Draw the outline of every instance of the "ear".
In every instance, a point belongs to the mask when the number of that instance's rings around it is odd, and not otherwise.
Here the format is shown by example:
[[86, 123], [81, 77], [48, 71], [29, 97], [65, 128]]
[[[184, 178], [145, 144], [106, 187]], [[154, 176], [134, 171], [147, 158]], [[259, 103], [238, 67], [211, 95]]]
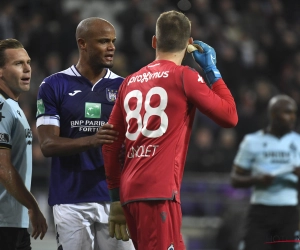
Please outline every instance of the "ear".
[[155, 35], [152, 37], [152, 46], [155, 50], [157, 46], [157, 39]]
[[78, 47], [81, 49], [85, 49], [86, 47], [86, 43], [84, 39], [80, 38], [78, 38], [77, 43], [78, 43]]
[[193, 44], [193, 38], [191, 36], [188, 41], [188, 44]]

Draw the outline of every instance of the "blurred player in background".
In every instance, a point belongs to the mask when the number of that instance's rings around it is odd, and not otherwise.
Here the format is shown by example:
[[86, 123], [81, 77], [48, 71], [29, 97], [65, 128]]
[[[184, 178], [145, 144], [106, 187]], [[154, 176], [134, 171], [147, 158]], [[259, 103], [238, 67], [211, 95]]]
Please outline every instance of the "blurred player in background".
[[41, 212], [37, 202], [30, 191], [32, 174], [32, 132], [24, 113], [18, 104], [18, 100], [21, 93], [29, 91], [30, 87], [31, 71], [30, 61], [31, 60], [23, 46], [18, 40], [12, 39], [0, 40], [0, 184], [0, 249], [11, 250], [19, 249], [26, 250], [31, 249], [30, 237], [28, 230], [30, 220], [32, 227], [32, 237], [43, 239], [48, 227], [45, 218]]
[[300, 136], [297, 132], [292, 131], [295, 125], [297, 108], [296, 102], [288, 96], [284, 95], [275, 95], [269, 102], [268, 110], [269, 120], [269, 124], [266, 128], [251, 134], [246, 135], [241, 143], [235, 159], [231, 177], [233, 186], [239, 188], [244, 188], [253, 187], [251, 198], [251, 205], [247, 215], [246, 233], [244, 241], [241, 245], [241, 249], [250, 250], [280, 249], [285, 250], [299, 249], [299, 243], [274, 243], [274, 241], [283, 240], [299, 240], [298, 184], [297, 184], [300, 173]]
[[[200, 45], [205, 52], [193, 51], [193, 57], [205, 72], [209, 87], [196, 70], [185, 66], [181, 66], [188, 45], [194, 42], [191, 36], [191, 24], [188, 18], [180, 12], [170, 11], [161, 14], [156, 23], [156, 34], [153, 38], [152, 45], [156, 50], [156, 58], [153, 62], [126, 78], [120, 88], [118, 98], [109, 121], [119, 133], [119, 137], [116, 143], [103, 146], [103, 151], [108, 184], [112, 201], [110, 216], [110, 234], [118, 239], [127, 240], [126, 222], [123, 214], [124, 210], [130, 234], [136, 249], [143, 250], [173, 249], [180, 250], [185, 249], [180, 230], [182, 216], [180, 204], [180, 187], [183, 174], [186, 155], [196, 108], [223, 127], [234, 127], [237, 123], [237, 114], [234, 100], [219, 71], [216, 67], [216, 55], [213, 48], [200, 41], [194, 41], [195, 44]], [[124, 140], [126, 144], [126, 157], [124, 167], [121, 174], [121, 167], [118, 161], [118, 154]]]
[[108, 217], [110, 206], [110, 200], [108, 192], [101, 151], [101, 145], [105, 143], [112, 143], [116, 138], [116, 132], [112, 130], [110, 125], [106, 125], [117, 95], [118, 90], [123, 78], [113, 73], [110, 69], [113, 65], [113, 60], [115, 49], [116, 34], [113, 25], [104, 19], [93, 17], [80, 22], [76, 31], [76, 38], [79, 51], [79, 59], [78, 63], [63, 71], [52, 75], [44, 79], [39, 89], [37, 100], [37, 130], [41, 149], [45, 157], [52, 157], [49, 197], [49, 205], [53, 207], [54, 220], [57, 234], [58, 249], [69, 250], [84, 250], [133, 249], [132, 242], [121, 242], [109, 237], [108, 230]]

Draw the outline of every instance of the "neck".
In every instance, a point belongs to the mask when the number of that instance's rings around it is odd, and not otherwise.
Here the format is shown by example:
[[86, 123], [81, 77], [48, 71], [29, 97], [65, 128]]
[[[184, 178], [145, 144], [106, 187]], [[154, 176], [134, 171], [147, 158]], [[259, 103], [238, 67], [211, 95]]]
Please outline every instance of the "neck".
[[2, 83], [0, 83], [0, 94], [2, 91], [5, 95], [4, 96], [6, 99], [7, 97], [12, 99], [16, 101], [18, 101], [19, 97], [19, 95], [14, 94], [13, 91], [4, 84]]
[[181, 50], [183, 51], [175, 52], [163, 52], [157, 51], [156, 54], [156, 60], [168, 60], [173, 62], [177, 65], [181, 65], [186, 52], [186, 50]]
[[95, 69], [91, 67], [88, 63], [89, 62], [82, 62], [80, 59], [76, 65], [77, 70], [79, 71], [81, 75], [88, 79], [93, 84], [94, 84], [99, 81], [99, 79], [103, 78], [105, 75], [107, 71], [105, 68], [101, 68]]
[[269, 133], [279, 138], [292, 131], [289, 130], [279, 129], [273, 126], [268, 126], [266, 130], [267, 132], [268, 133]]

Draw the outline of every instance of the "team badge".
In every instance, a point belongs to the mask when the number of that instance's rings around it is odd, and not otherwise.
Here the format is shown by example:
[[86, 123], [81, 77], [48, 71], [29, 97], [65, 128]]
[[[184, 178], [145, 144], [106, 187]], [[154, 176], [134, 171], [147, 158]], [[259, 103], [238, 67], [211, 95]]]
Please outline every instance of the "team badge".
[[106, 96], [107, 100], [111, 102], [115, 102], [117, 98], [117, 96], [118, 90], [114, 89], [112, 89], [106, 88]]
[[175, 250], [174, 245], [172, 243], [168, 248], [167, 250]]
[[163, 211], [160, 213], [160, 215], [163, 223], [164, 222], [165, 222], [167, 218], [167, 212]]
[[101, 116], [101, 104], [99, 103], [94, 103], [86, 102], [85, 105], [85, 118], [100, 118]]
[[42, 99], [38, 99], [40, 100], [37, 100], [37, 116], [45, 113], [45, 107]]

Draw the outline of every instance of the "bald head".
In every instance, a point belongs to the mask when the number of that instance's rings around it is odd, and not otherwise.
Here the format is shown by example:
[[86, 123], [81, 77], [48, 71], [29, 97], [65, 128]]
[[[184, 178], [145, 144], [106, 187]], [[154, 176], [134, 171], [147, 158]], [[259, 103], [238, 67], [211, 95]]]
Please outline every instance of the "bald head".
[[297, 105], [295, 101], [290, 97], [286, 95], [277, 95], [270, 99], [268, 107], [268, 113], [270, 122], [269, 125], [269, 132], [279, 137], [280, 137], [294, 129], [296, 121], [297, 115]]
[[106, 20], [101, 18], [95, 17], [91, 17], [83, 20], [78, 24], [76, 31], [76, 40], [78, 41], [79, 38], [81, 38], [85, 40], [89, 38], [95, 33], [100, 31], [106, 27], [109, 27], [114, 28], [112, 24]]
[[269, 115], [275, 113], [277, 113], [283, 106], [290, 105], [295, 106], [293, 107], [297, 108], [297, 105], [295, 101], [290, 96], [284, 95], [277, 95], [270, 99], [268, 106], [268, 111]]

